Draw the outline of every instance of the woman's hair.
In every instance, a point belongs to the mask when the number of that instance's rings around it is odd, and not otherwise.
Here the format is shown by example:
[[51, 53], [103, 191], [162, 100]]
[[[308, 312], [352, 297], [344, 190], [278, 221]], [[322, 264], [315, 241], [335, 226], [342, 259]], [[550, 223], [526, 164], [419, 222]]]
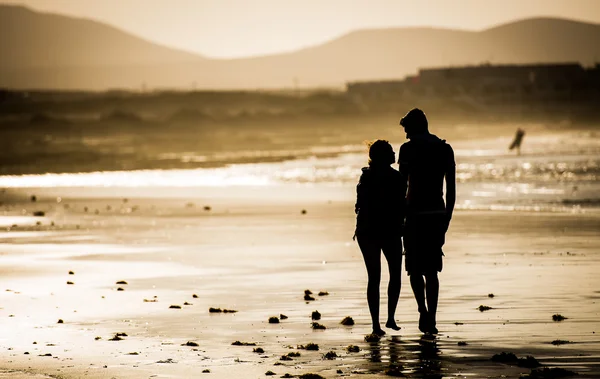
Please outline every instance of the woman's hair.
[[389, 165], [395, 163], [395, 154], [391, 145], [387, 140], [377, 140], [373, 141], [367, 142], [367, 146], [369, 147], [369, 165]]

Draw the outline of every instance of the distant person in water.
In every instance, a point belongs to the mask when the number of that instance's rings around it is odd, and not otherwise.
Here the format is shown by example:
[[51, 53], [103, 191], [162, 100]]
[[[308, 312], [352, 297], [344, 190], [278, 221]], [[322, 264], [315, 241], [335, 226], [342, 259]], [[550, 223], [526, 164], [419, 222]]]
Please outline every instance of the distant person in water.
[[402, 254], [402, 240], [401, 240], [405, 199], [397, 194], [406, 192], [406, 182], [391, 165], [395, 162], [395, 153], [388, 141], [378, 140], [369, 145], [369, 166], [362, 169], [362, 173], [357, 188], [357, 199], [355, 207], [357, 218], [355, 234], [365, 262], [368, 276], [367, 299], [372, 321], [373, 333], [379, 335], [386, 334], [381, 328], [379, 320], [380, 302], [381, 256], [382, 250], [388, 264], [389, 274], [387, 321], [385, 326], [394, 330], [400, 330], [395, 321], [395, 313], [399, 297], [401, 284]]
[[[399, 171], [404, 184], [408, 183], [407, 193], [401, 191], [398, 196], [403, 199], [406, 193], [406, 217], [404, 229], [404, 243], [406, 259], [406, 268], [418, 307], [419, 316], [419, 328], [422, 332], [434, 334], [438, 333], [436, 326], [436, 316], [439, 292], [438, 272], [442, 271], [442, 247], [445, 242], [445, 236], [454, 210], [456, 193], [454, 151], [448, 143], [429, 132], [427, 117], [421, 109], [412, 109], [400, 121], [409, 140], [400, 147], [399, 156]], [[443, 197], [444, 178], [446, 182], [446, 203]]]
[[521, 155], [521, 146], [525, 132], [525, 131], [519, 128], [518, 128], [515, 136], [510, 146], [509, 145], [509, 150], [517, 149], [517, 155]]

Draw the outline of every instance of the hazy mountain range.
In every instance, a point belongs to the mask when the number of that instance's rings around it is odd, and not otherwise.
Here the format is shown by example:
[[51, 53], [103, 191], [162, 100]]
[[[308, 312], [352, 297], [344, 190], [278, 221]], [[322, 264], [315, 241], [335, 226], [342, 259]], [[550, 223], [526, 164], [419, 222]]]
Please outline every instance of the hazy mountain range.
[[578, 62], [588, 66], [600, 60], [600, 25], [555, 18], [540, 18], [517, 21], [478, 32], [430, 28], [397, 28], [356, 31], [320, 45], [290, 53], [250, 58], [225, 60], [213, 59], [159, 45], [124, 32], [114, 27], [91, 20], [37, 12], [21, 6], [0, 6], [0, 87], [18, 88], [91, 89], [162, 87], [189, 89], [193, 86], [199, 89], [266, 88], [292, 87], [295, 80], [300, 87], [340, 86], [349, 81], [399, 78], [416, 73], [419, 68], [440, 66], [495, 63]]

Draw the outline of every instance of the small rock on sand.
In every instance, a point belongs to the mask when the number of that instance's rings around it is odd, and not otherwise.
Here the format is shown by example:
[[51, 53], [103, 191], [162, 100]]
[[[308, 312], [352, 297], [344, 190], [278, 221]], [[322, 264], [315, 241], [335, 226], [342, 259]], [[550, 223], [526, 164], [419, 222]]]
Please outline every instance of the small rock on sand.
[[482, 305], [480, 305], [477, 309], [481, 312], [487, 311], [493, 309], [493, 308], [488, 306]]
[[356, 353], [360, 351], [360, 348], [358, 346], [354, 345], [349, 345], [347, 348], [348, 353]]
[[35, 202], [37, 201], [37, 197], [34, 195], [33, 194], [30, 198], [31, 202]]
[[187, 342], [181, 345], [182, 346], [197, 347], [199, 346], [198, 343], [191, 341], [187, 341]]
[[311, 295], [313, 294], [311, 290], [307, 289], [304, 291], [305, 296], [306, 295]]
[[496, 296], [492, 293], [489, 293], [488, 296], [489, 298], [493, 298]]
[[33, 211], [33, 216], [37, 217], [41, 217], [45, 216], [45, 212], [41, 211], [35, 211], [34, 213]]
[[272, 376], [277, 374], [273, 372], [269, 370], [270, 371], [268, 371], [264, 374], [267, 376]]
[[337, 353], [333, 351], [329, 351], [323, 355], [323, 358], [329, 360], [333, 360], [337, 358], [338, 357]]
[[198, 298], [198, 295], [197, 294], [193, 294], [192, 297], [194, 298]]
[[459, 346], [466, 346], [468, 343], [464, 341], [460, 341], [456, 344]]
[[321, 318], [321, 313], [316, 310], [312, 312], [311, 317], [312, 320], [320, 320]]
[[221, 313], [223, 312], [221, 308], [216, 308], [210, 307], [209, 309], [209, 313]]
[[205, 211], [211, 211], [212, 208], [209, 206], [204, 206], [203, 209]]
[[125, 281], [121, 280], [122, 281], [118, 281], [117, 280], [116, 285], [125, 285], [129, 284]]
[[262, 354], [264, 353], [264, 349], [263, 349], [259, 347], [258, 348], [254, 348], [253, 351], [255, 353]]
[[379, 342], [381, 338], [379, 335], [375, 334], [369, 334], [364, 337], [365, 342]]
[[117, 291], [124, 291], [124, 288], [120, 287], [119, 288], [118, 286]]
[[565, 344], [569, 344], [573, 342], [567, 340], [563, 340], [557, 339], [552, 341], [551, 344], [556, 346]]
[[237, 346], [256, 346], [256, 343], [254, 342], [242, 342], [238, 340], [236, 340], [230, 345]]
[[70, 281], [66, 281], [68, 282], [65, 284], [70, 285], [74, 285], [74, 282]]
[[75, 274], [74, 271], [69, 271], [68, 274], [70, 275], [74, 275]]
[[285, 314], [280, 314], [280, 320], [283, 320], [288, 319], [288, 316], [284, 315]]
[[269, 317], [268, 322], [272, 324], [278, 324], [279, 322], [279, 318], [277, 317], [271, 316], [273, 317]]
[[552, 316], [552, 320], [556, 322], [559, 322], [564, 320], [568, 318], [560, 314], [555, 314]]
[[183, 305], [187, 306], [192, 305], [194, 305], [190, 303], [186, 301], [186, 302], [183, 303]]
[[572, 371], [561, 368], [557, 368], [555, 367], [551, 368], [543, 367], [545, 368], [536, 369], [532, 370], [530, 374], [528, 375], [521, 376], [522, 379], [554, 379], [565, 378], [574, 376], [578, 375], [577, 373]]
[[204, 373], [209, 373], [212, 372], [208, 369], [205, 369], [201, 372]]
[[314, 301], [315, 299], [315, 298], [308, 294], [305, 294], [304, 296], [304, 300], [307, 301]]
[[316, 322], [313, 322], [312, 324], [312, 328], [316, 330], [325, 330], [326, 328], [325, 326]]
[[302, 209], [301, 212], [302, 216], [303, 215], [307, 214], [307, 210], [306, 209]]
[[101, 340], [102, 338], [100, 336], [96, 336], [95, 338], [96, 342], [97, 340]]
[[183, 308], [179, 305], [172, 305], [168, 308], [171, 309], [180, 309]]
[[355, 323], [352, 317], [348, 316], [346, 316], [340, 323], [345, 326], [353, 326]]
[[59, 324], [63, 324], [65, 322], [61, 319], [60, 319], [56, 322]]
[[326, 291], [320, 291], [318, 294], [318, 296], [327, 296], [330, 294]]

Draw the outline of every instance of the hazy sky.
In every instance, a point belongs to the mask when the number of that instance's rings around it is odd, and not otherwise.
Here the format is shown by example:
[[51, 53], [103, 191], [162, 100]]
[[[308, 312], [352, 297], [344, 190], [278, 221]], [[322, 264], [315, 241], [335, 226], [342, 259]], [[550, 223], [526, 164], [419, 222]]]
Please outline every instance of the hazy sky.
[[402, 26], [428, 26], [470, 29], [481, 29], [516, 19], [544, 16], [564, 17], [600, 23], [600, 0], [0, 0], [0, 3], [24, 4], [34, 9], [99, 20], [155, 42], [213, 57], [235, 57], [261, 55], [292, 50], [320, 43], [357, 29]]

